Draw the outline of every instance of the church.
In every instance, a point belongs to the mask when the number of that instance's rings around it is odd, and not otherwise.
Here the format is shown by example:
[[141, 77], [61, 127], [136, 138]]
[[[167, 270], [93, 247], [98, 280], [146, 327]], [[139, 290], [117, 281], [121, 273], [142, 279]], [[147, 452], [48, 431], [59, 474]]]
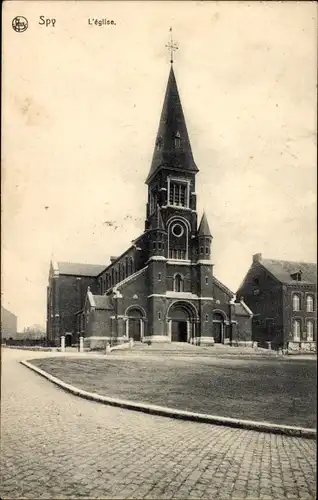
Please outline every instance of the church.
[[214, 276], [212, 256], [212, 234], [205, 212], [198, 222], [196, 180], [199, 170], [194, 159], [173, 67], [172, 60], [150, 168], [146, 181], [148, 196], [144, 231], [119, 257], [111, 257], [109, 265], [102, 266], [61, 262], [51, 262], [47, 292], [47, 339], [56, 345], [60, 345], [60, 336], [65, 335], [67, 345], [75, 344], [80, 336], [84, 337], [84, 346], [91, 349], [104, 348], [108, 342], [120, 343], [132, 338], [136, 341], [147, 342], [186, 342], [202, 345], [212, 345], [217, 343], [252, 346], [252, 312], [241, 297], [237, 302], [234, 294]]

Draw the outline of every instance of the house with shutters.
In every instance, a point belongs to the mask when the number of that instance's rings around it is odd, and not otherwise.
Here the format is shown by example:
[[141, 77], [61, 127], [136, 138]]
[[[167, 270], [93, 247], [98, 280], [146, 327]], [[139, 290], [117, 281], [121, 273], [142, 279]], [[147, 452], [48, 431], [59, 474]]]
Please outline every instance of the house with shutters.
[[316, 351], [317, 325], [317, 264], [264, 258], [259, 252], [253, 256], [253, 262], [237, 292], [237, 297], [244, 297], [244, 301], [254, 312], [252, 323], [253, 333], [253, 340], [258, 342], [260, 346], [265, 346], [269, 341], [274, 348], [286, 347], [290, 350]]
[[[48, 314], [54, 322], [47, 327], [57, 344], [61, 335], [70, 334], [73, 340], [79, 336], [83, 336], [87, 345], [92, 348], [105, 346], [108, 341], [122, 342], [129, 338], [146, 342], [187, 342], [201, 344], [228, 343], [242, 345], [252, 345], [252, 311], [243, 300], [236, 302], [234, 294], [214, 276], [212, 244], [213, 237], [205, 212], [198, 222], [196, 179], [199, 170], [194, 159], [172, 63], [170, 71], [151, 164], [146, 180], [148, 195], [144, 230], [120, 256], [111, 258], [109, 264], [102, 269], [86, 270], [86, 276], [73, 274], [63, 264], [62, 272], [51, 265], [48, 299], [59, 305], [57, 312], [48, 308]], [[67, 285], [73, 290], [72, 295], [77, 301], [75, 306], [64, 289]], [[76, 291], [80, 281], [85, 292], [85, 297]], [[72, 322], [63, 318], [64, 314], [72, 317]], [[54, 291], [52, 285], [60, 280]]]

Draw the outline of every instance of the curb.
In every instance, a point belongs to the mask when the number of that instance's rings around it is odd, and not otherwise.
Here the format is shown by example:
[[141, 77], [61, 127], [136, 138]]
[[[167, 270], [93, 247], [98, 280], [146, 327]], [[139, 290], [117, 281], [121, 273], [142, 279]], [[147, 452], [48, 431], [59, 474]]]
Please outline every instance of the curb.
[[290, 426], [270, 423], [258, 421], [244, 420], [198, 413], [175, 409], [149, 404], [141, 403], [104, 396], [88, 392], [66, 383], [61, 380], [38, 368], [27, 361], [20, 361], [21, 364], [32, 370], [66, 391], [75, 395], [91, 401], [150, 414], [178, 419], [190, 421], [206, 423], [216, 425], [220, 425], [262, 432], [285, 435], [295, 437], [300, 437], [310, 439], [316, 439], [316, 429]]

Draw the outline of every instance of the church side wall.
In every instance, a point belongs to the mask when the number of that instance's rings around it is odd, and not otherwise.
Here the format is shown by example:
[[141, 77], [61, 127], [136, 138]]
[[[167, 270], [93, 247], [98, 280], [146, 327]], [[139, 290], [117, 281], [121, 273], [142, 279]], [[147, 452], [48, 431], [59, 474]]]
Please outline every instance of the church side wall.
[[236, 315], [235, 320], [237, 321], [237, 325], [235, 334], [232, 339], [234, 343], [236, 342], [240, 345], [241, 342], [244, 345], [252, 345], [252, 318], [248, 316], [240, 316]]
[[97, 288], [96, 278], [86, 277], [66, 276], [60, 275], [58, 279], [58, 296], [60, 320], [60, 336], [66, 332], [73, 333], [74, 341], [76, 341], [75, 336], [77, 328], [77, 321], [76, 314], [83, 306], [88, 286], [90, 286], [93, 293]]

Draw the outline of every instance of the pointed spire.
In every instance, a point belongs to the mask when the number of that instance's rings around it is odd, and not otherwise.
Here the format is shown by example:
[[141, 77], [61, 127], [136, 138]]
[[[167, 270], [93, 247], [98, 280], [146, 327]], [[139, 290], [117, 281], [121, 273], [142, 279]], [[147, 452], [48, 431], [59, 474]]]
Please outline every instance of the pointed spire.
[[212, 237], [212, 235], [209, 226], [205, 211], [204, 211], [202, 216], [198, 231], [198, 236], [205, 236]]
[[159, 206], [157, 203], [155, 211], [152, 216], [151, 218], [150, 225], [150, 229], [152, 230], [159, 229], [165, 231], [165, 228], [163, 220], [161, 215], [161, 211]]
[[160, 167], [168, 167], [177, 170], [192, 172], [197, 173], [198, 169], [194, 161], [180, 98], [174, 73], [173, 66], [171, 65], [169, 77], [168, 81], [162, 110], [151, 167], [146, 182], [147, 184]]

